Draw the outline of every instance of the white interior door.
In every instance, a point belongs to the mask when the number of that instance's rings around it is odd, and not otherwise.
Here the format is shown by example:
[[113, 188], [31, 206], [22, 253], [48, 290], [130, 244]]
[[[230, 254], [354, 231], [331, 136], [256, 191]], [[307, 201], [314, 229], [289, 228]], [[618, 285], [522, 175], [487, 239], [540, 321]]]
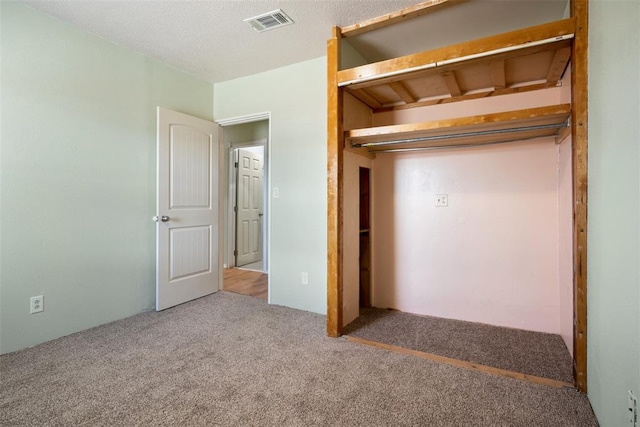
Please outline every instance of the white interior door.
[[263, 186], [263, 155], [251, 149], [238, 149], [238, 165], [237, 192], [236, 205], [237, 209], [236, 222], [236, 266], [241, 266], [262, 260], [262, 228], [263, 206], [262, 200]]
[[157, 260], [156, 283], [156, 310], [162, 310], [217, 291], [219, 287], [218, 228], [218, 185], [219, 155], [218, 124], [173, 111], [158, 107], [157, 154]]

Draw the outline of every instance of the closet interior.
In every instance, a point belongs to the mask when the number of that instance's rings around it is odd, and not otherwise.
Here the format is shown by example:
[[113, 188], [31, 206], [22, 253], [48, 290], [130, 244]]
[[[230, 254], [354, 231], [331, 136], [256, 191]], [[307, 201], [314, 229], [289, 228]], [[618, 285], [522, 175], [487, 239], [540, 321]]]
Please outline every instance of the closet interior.
[[431, 1], [362, 23], [335, 29], [327, 44], [328, 68], [328, 257], [328, 335], [340, 336], [344, 327], [358, 318], [361, 308], [371, 306], [420, 315], [454, 319], [561, 335], [574, 360], [574, 378], [579, 389], [584, 390], [586, 343], [584, 333], [586, 319], [584, 270], [581, 265], [586, 248], [586, 135], [573, 122], [582, 122], [587, 100], [579, 92], [586, 89], [585, 64], [581, 52], [587, 31], [579, 12], [584, 5], [572, 1], [569, 7], [571, 17], [369, 63], [358, 50], [357, 36], [384, 28], [387, 32], [408, 22], [462, 7], [457, 2]]

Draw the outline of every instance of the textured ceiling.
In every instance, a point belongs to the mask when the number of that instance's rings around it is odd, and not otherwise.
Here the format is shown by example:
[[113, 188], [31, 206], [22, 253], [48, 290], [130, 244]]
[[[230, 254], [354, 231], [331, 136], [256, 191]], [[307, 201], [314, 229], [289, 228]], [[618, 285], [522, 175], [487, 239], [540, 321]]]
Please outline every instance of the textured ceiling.
[[[330, 36], [332, 25], [346, 26], [395, 11], [420, 2], [416, 0], [221, 0], [197, 1], [169, 0], [136, 1], [48, 0], [24, 0], [27, 5], [75, 25], [85, 30], [209, 81], [218, 82], [253, 74], [325, 55], [326, 41]], [[521, 26], [521, 21], [561, 19], [567, 0], [511, 0], [507, 1], [481, 0], [486, 14], [495, 18], [490, 21], [490, 34]], [[470, 8], [466, 13], [464, 4], [451, 7], [451, 13], [458, 18], [449, 18], [436, 28], [431, 24], [437, 23], [440, 12], [432, 15], [411, 31], [418, 31], [419, 37], [403, 35], [399, 44], [404, 50], [418, 51], [410, 41], [419, 43], [434, 37], [440, 40], [445, 32], [461, 33], [455, 37], [473, 39], [464, 34], [479, 25]], [[242, 20], [279, 8], [289, 15], [296, 24], [261, 33], [257, 32]], [[367, 51], [366, 56], [376, 57], [394, 55], [390, 46], [384, 46], [377, 52], [375, 35], [379, 34], [377, 41], [392, 40], [383, 30], [354, 39], [354, 44]], [[454, 11], [459, 8], [462, 15], [455, 15]]]

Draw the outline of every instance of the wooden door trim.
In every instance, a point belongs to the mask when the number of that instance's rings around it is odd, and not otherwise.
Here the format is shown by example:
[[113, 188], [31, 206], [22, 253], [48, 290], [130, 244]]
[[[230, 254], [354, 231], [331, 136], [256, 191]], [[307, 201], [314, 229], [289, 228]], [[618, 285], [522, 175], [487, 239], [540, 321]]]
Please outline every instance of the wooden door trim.
[[342, 333], [343, 303], [343, 290], [342, 281], [343, 271], [342, 250], [343, 230], [342, 226], [343, 216], [343, 150], [344, 144], [343, 125], [343, 89], [338, 87], [337, 76], [340, 66], [340, 31], [339, 27], [333, 27], [332, 38], [327, 41], [328, 110], [327, 175], [328, 175], [327, 188], [328, 207], [327, 228], [328, 239], [327, 252], [327, 334], [332, 337], [337, 337]]
[[574, 376], [577, 388], [583, 392], [587, 393], [587, 228], [588, 134], [587, 120], [588, 116], [588, 0], [570, 0], [571, 15], [575, 20], [575, 34], [572, 46], [572, 127], [573, 208], [574, 218], [573, 222], [574, 310]]

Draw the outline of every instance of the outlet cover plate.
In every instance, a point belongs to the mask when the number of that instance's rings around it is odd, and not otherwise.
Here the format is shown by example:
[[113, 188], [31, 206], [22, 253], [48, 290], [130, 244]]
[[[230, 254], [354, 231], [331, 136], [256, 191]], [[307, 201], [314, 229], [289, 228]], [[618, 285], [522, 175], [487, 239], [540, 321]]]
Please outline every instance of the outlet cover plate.
[[448, 194], [436, 194], [435, 197], [435, 206], [438, 207], [447, 207], [448, 205]]
[[41, 312], [44, 310], [44, 299], [43, 295], [37, 295], [39, 296], [34, 296], [30, 298], [30, 314], [33, 314]]

